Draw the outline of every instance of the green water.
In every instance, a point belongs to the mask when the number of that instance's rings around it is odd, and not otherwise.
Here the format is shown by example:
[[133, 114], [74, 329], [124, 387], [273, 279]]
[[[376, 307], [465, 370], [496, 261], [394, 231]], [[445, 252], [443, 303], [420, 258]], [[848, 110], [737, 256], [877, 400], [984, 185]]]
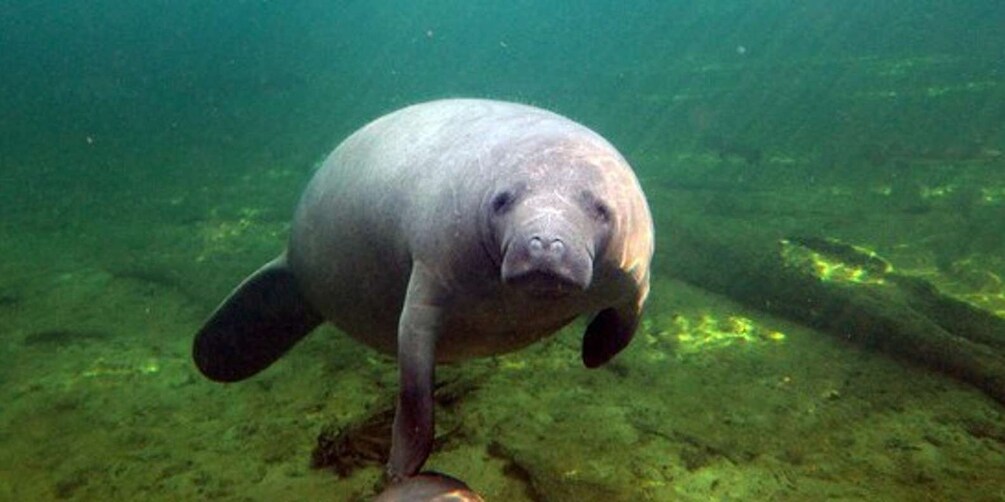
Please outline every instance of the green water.
[[[633, 344], [605, 369], [587, 371], [579, 362], [580, 324], [521, 352], [444, 369], [439, 376], [466, 382], [468, 393], [437, 413], [443, 441], [426, 466], [462, 478], [490, 500], [1005, 500], [1005, 415], [998, 387], [1005, 386], [1005, 331], [989, 322], [979, 343], [967, 339], [919, 358], [883, 338], [889, 325], [862, 324], [860, 334], [791, 313], [806, 305], [781, 306], [761, 300], [777, 280], [758, 275], [762, 245], [795, 236], [829, 239], [875, 253], [899, 274], [924, 280], [944, 297], [968, 302], [975, 310], [949, 324], [976, 324], [974, 314], [1005, 317], [1005, 5], [995, 0], [850, 2], [378, 1], [87, 2], [11, 1], [0, 3], [0, 500], [369, 500], [382, 473], [378, 462], [364, 462], [345, 477], [309, 465], [318, 433], [360, 420], [395, 393], [395, 364], [325, 327], [260, 376], [227, 387], [204, 380], [190, 362], [190, 340], [204, 318], [239, 280], [282, 250], [294, 203], [317, 163], [346, 135], [382, 113], [432, 98], [470, 96], [526, 102], [565, 114], [605, 135], [628, 158], [642, 181], [656, 222], [657, 246], [650, 308]], [[805, 258], [822, 282], [868, 288], [874, 278], [850, 265], [836, 266], [818, 254]], [[687, 241], [696, 234], [731, 250], [689, 269]], [[907, 301], [911, 319], [945, 315]], [[980, 371], [941, 370], [951, 360]]]

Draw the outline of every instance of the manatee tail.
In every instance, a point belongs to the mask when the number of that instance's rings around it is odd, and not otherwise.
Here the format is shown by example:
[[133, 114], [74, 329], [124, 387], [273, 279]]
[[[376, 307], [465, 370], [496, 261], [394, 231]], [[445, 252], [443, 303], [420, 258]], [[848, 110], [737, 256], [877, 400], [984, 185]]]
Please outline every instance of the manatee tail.
[[323, 318], [306, 302], [283, 255], [264, 266], [242, 282], [208, 319], [194, 339], [193, 358], [200, 371], [210, 379], [223, 382], [233, 382], [247, 378], [265, 369], [322, 322]]

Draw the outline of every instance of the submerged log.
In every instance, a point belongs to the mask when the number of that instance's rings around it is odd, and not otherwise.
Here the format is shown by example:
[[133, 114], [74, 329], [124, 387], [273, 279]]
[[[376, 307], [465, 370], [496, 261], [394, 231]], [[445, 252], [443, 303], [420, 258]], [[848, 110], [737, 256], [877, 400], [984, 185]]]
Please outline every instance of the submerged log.
[[834, 240], [811, 237], [780, 238], [757, 233], [751, 229], [735, 229], [729, 232], [712, 231], [704, 227], [673, 224], [661, 226], [660, 263], [663, 272], [695, 285], [727, 296], [752, 307], [788, 318], [842, 338], [930, 368], [975, 386], [1000, 403], [1005, 404], [1005, 320], [992, 313], [944, 294], [928, 281], [895, 272], [889, 264], [873, 253]]

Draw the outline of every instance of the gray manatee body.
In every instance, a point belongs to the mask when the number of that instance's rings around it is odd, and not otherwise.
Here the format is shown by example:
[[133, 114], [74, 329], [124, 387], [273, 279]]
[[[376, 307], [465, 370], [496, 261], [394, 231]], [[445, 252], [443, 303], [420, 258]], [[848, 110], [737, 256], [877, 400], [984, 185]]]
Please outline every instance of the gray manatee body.
[[598, 134], [568, 119], [535, 107], [487, 100], [451, 99], [414, 105], [383, 116], [354, 133], [335, 149], [309, 183], [296, 210], [287, 252], [248, 278], [211, 316], [195, 339], [194, 358], [201, 372], [218, 381], [238, 381], [263, 370], [325, 319], [352, 337], [383, 352], [396, 355], [400, 369], [400, 389], [388, 471], [393, 482], [416, 474], [430, 453], [433, 437], [433, 384], [435, 363], [513, 351], [551, 334], [581, 315], [593, 316], [583, 340], [582, 359], [589, 368], [603, 364], [629, 343], [649, 288], [649, 268], [654, 246], [651, 215], [635, 175], [620, 154]]

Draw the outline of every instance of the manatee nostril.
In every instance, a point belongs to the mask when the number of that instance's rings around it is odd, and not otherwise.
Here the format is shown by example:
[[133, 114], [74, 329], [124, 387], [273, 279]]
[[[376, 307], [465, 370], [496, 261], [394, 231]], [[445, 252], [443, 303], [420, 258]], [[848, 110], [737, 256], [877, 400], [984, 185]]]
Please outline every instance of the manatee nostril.
[[544, 247], [544, 242], [538, 237], [534, 237], [530, 239], [528, 246], [531, 252], [538, 252], [542, 251]]

